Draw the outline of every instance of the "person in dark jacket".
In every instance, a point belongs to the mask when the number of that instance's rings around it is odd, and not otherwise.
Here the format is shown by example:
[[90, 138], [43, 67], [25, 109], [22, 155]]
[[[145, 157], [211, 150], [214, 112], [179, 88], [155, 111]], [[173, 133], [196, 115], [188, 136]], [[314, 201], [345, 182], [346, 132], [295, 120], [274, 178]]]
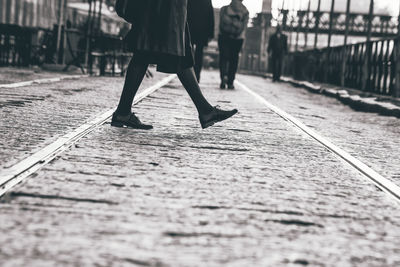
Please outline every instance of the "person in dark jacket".
[[158, 71], [169, 73], [176, 73], [178, 77], [194, 103], [197, 109], [202, 128], [209, 127], [215, 123], [226, 119], [237, 113], [236, 109], [225, 111], [212, 106], [205, 98], [201, 91], [193, 70], [193, 63], [194, 63], [189, 30], [187, 24], [187, 0], [148, 0], [144, 1], [137, 1], [137, 5], [134, 10], [135, 16], [132, 29], [125, 38], [134, 55], [129, 64], [126, 75], [125, 82], [118, 106], [112, 117], [111, 125], [118, 127], [129, 127], [139, 129], [152, 129], [151, 125], [143, 124], [131, 110], [132, 103], [136, 93], [143, 79], [149, 64], [156, 64]]
[[268, 47], [268, 52], [271, 57], [272, 70], [273, 74], [273, 81], [275, 82], [280, 80], [281, 73], [282, 69], [282, 65], [284, 57], [288, 50], [287, 45], [287, 37], [286, 35], [281, 33], [281, 29], [277, 25], [276, 32], [270, 37]]
[[214, 36], [214, 29], [215, 25], [214, 18], [214, 12], [211, 0], [188, 0], [188, 20], [191, 37], [192, 44], [194, 45], [195, 49], [194, 70], [198, 81], [200, 81], [200, 75], [203, 64], [203, 52], [208, 43]]
[[245, 33], [249, 18], [249, 13], [247, 9], [243, 4], [243, 0], [232, 0], [230, 4], [221, 8], [220, 13], [220, 18], [218, 44], [220, 55], [220, 73], [221, 81], [220, 88], [225, 90], [226, 86], [230, 89], [234, 89], [234, 82], [239, 60], [239, 54], [242, 48], [245, 36]]

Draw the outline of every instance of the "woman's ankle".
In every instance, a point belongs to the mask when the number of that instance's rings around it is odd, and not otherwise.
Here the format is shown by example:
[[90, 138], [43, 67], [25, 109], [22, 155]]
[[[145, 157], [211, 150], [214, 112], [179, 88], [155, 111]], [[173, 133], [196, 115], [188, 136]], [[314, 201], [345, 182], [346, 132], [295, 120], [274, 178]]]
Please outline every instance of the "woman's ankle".
[[123, 117], [128, 116], [130, 116], [131, 112], [132, 111], [128, 110], [130, 111], [124, 110], [121, 111], [121, 110], [117, 108], [115, 112], [113, 113], [117, 116]]
[[201, 109], [198, 109], [198, 114], [201, 116], [207, 115], [211, 113], [214, 109], [214, 107], [210, 105], [206, 107], [202, 107]]

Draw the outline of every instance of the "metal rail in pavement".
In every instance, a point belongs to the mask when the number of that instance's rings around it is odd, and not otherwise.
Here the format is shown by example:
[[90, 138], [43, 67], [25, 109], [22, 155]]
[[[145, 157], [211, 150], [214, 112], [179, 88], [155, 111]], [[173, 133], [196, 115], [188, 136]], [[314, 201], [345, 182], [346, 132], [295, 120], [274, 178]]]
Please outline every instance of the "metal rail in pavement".
[[[9, 168], [0, 170], [0, 197], [6, 193], [16, 185], [20, 183], [29, 176], [47, 164], [82, 138], [110, 119], [115, 109], [109, 110], [103, 113], [71, 132], [63, 136], [32, 155]], [[170, 75], [154, 85], [146, 89], [136, 96], [134, 103], [136, 104], [160, 88], [172, 81], [177, 75]]]
[[292, 125], [296, 127], [309, 136], [341, 158], [351, 166], [356, 169], [365, 177], [383, 191], [396, 200], [400, 203], [400, 187], [398, 186], [388, 179], [382, 176], [369, 167], [365, 164], [331, 142], [324, 137], [307, 126], [299, 120], [287, 113], [281, 109], [268, 102], [265, 98], [256, 93], [244, 84], [236, 80], [236, 84], [244, 91], [251, 95], [261, 103], [288, 122]]
[[[34, 154], [9, 168], [2, 170], [0, 174], [0, 197], [6, 193], [16, 185], [51, 161], [70, 147], [75, 143], [104, 123], [111, 117], [114, 110], [109, 110], [90, 121], [84, 124], [75, 130], [61, 137], [57, 140]], [[379, 188], [395, 199], [400, 202], [400, 188], [395, 184], [386, 178], [382, 176], [360, 161], [319, 134], [308, 127], [296, 118], [270, 103], [264, 98], [249, 88], [244, 84], [237, 81], [237, 85], [244, 91], [251, 95], [260, 102], [275, 113], [330, 150], [360, 172], [365, 177]], [[177, 76], [175, 75], [170, 75], [154, 85], [146, 89], [136, 97], [134, 103], [137, 103], [157, 90], [170, 82]]]

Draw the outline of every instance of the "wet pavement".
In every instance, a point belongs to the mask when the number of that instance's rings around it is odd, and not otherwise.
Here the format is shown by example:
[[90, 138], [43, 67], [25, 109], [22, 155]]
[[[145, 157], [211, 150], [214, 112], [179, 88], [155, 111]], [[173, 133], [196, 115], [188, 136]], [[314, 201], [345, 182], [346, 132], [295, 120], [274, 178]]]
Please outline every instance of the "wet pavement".
[[[217, 72], [204, 72], [202, 80], [203, 91], [211, 102], [225, 108], [239, 108], [239, 113], [234, 118], [202, 131], [193, 105], [177, 79], [147, 98], [134, 108], [142, 121], [154, 124], [152, 131], [140, 131], [110, 127], [107, 122], [13, 190], [0, 204], [0, 243], [0, 266], [312, 266], [400, 266], [400, 207], [352, 168], [307, 136], [300, 132], [241, 90], [220, 90]], [[1, 130], [2, 162], [13, 163], [98, 114], [115, 106], [121, 89], [122, 80], [117, 78], [86, 78], [82, 80], [15, 89], [10, 94], [25, 104], [2, 106]], [[399, 119], [352, 111], [333, 99], [311, 94], [305, 90], [251, 76], [238, 76], [241, 81], [271, 102], [295, 116], [388, 178], [400, 180], [398, 163]], [[44, 100], [23, 100], [26, 95], [42, 95]], [[152, 84], [162, 75], [145, 83]]]

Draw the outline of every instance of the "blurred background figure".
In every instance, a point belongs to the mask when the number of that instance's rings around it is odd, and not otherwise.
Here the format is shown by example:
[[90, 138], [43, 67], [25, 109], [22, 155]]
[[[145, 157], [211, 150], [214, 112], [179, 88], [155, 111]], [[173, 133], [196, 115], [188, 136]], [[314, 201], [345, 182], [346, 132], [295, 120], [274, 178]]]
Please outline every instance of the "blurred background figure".
[[203, 52], [208, 43], [214, 36], [214, 13], [212, 4], [211, 0], [188, 0], [188, 20], [192, 43], [194, 47], [195, 51], [195, 59], [194, 70], [198, 81], [200, 81], [200, 75], [203, 64]]
[[271, 59], [272, 68], [273, 76], [273, 81], [275, 82], [280, 80], [281, 73], [282, 69], [282, 65], [284, 57], [288, 50], [287, 43], [287, 37], [285, 34], [281, 33], [281, 30], [279, 26], [277, 26], [276, 31], [269, 39], [268, 48], [267, 50]]
[[239, 53], [242, 47], [249, 18], [249, 12], [243, 4], [243, 0], [232, 0], [231, 4], [221, 8], [220, 15], [220, 29], [218, 41], [220, 56], [220, 71], [221, 81], [220, 88], [225, 89], [227, 85], [229, 89], [234, 89], [234, 85], [233, 85], [238, 66], [239, 57]]

